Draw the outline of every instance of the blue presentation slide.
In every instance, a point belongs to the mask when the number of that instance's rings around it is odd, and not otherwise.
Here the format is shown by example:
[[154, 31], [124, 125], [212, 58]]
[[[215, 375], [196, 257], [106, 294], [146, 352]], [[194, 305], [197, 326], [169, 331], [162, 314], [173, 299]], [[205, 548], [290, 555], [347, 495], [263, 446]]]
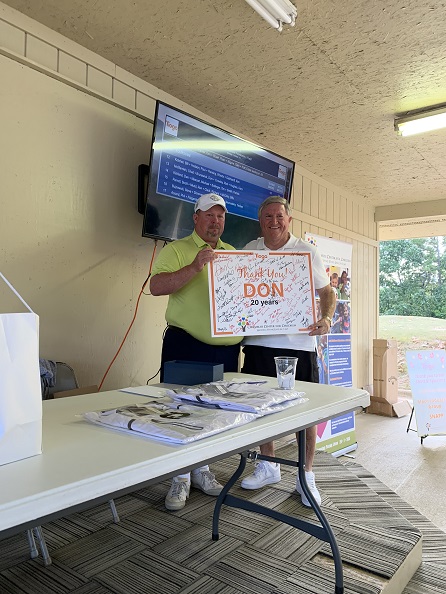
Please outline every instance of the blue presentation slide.
[[258, 204], [271, 195], [287, 196], [290, 190], [294, 163], [282, 157], [194, 118], [160, 103], [157, 116], [152, 167], [152, 175], [156, 175], [156, 191], [158, 195], [194, 202], [201, 194], [215, 191], [225, 199], [229, 213], [257, 221]]

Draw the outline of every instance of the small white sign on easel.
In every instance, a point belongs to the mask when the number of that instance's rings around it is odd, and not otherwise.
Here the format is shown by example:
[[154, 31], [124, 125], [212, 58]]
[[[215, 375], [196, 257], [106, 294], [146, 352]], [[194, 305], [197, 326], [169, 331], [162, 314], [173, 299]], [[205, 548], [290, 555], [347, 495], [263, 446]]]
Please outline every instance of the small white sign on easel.
[[422, 350], [420, 351], [406, 351], [406, 357], [416, 419], [418, 436], [423, 437], [430, 435], [446, 435], [446, 350]]

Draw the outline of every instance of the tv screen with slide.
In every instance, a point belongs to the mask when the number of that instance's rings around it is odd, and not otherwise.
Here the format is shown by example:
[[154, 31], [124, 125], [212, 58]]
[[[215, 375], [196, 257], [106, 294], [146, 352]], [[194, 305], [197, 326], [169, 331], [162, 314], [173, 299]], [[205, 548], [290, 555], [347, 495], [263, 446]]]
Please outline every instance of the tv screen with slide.
[[256, 213], [260, 204], [268, 196], [279, 195], [290, 201], [294, 169], [294, 162], [183, 112], [164, 103], [158, 101], [156, 106], [142, 235], [156, 239], [173, 240], [184, 237], [192, 232], [194, 204], [200, 195], [214, 191], [224, 198], [228, 209], [223, 240], [240, 249], [249, 241], [261, 235]]

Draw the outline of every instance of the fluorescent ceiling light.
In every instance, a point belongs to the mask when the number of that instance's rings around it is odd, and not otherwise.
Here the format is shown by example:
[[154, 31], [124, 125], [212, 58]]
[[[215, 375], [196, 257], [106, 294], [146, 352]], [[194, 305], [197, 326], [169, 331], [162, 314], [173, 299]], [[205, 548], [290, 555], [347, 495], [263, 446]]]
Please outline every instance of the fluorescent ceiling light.
[[245, 0], [252, 8], [274, 28], [281, 32], [283, 28], [283, 23], [294, 27], [297, 14], [297, 8], [288, 0]]
[[441, 107], [426, 109], [415, 114], [405, 117], [395, 119], [394, 126], [399, 135], [403, 136], [407, 136], [430, 131], [446, 128], [446, 105]]

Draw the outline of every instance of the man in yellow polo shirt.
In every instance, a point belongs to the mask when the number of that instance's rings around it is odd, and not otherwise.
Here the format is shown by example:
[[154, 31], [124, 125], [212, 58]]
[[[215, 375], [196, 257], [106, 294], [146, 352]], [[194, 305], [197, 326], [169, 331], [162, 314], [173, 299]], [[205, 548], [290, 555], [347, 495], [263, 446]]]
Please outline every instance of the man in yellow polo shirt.
[[[206, 265], [216, 257], [214, 250], [234, 250], [233, 246], [222, 242], [220, 238], [224, 230], [226, 205], [222, 197], [213, 192], [199, 197], [194, 208], [194, 230], [191, 235], [168, 244], [161, 251], [153, 268], [150, 284], [151, 295], [169, 295], [166, 317], [168, 325], [163, 340], [161, 359], [161, 382], [164, 375], [164, 362], [174, 360], [199, 361], [224, 364], [224, 371], [238, 371], [238, 364], [240, 337], [212, 338], [211, 331], [208, 278]], [[188, 473], [175, 477], [165, 500], [166, 508], [170, 510], [182, 509], [186, 502], [191, 484], [209, 495], [218, 496], [222, 488], [210, 471], [207, 465]]]

